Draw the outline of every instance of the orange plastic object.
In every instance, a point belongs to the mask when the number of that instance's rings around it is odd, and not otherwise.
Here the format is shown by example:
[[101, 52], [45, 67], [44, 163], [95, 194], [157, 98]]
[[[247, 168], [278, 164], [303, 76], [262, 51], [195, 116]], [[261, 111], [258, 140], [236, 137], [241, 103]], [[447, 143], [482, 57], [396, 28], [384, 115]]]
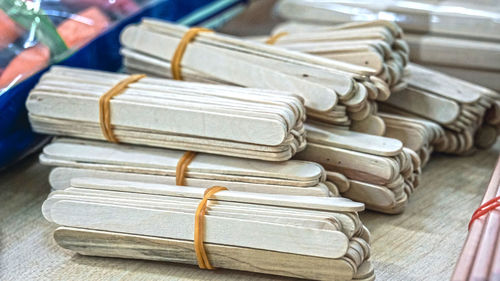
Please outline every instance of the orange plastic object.
[[[61, 37], [69, 48], [82, 46], [98, 35], [109, 25], [110, 21], [107, 16], [95, 7], [91, 7], [78, 14], [74, 19], [67, 19], [56, 28]], [[6, 87], [15, 79], [23, 79], [31, 75], [45, 67], [49, 61], [50, 57], [50, 50], [42, 44], [39, 44], [23, 51], [10, 62], [4, 70], [0, 77], [0, 89]]]
[[81, 12], [80, 12], [75, 20], [69, 19], [64, 21], [58, 26], [57, 30], [61, 37], [69, 48], [78, 47], [85, 44], [98, 35], [106, 28], [109, 26], [110, 21], [108, 17], [96, 7], [91, 7]]
[[12, 20], [11, 20], [7, 14], [1, 10], [0, 11], [0, 49], [4, 48], [8, 45], [16, 40], [20, 35], [22, 33], [22, 29]]
[[49, 61], [50, 57], [50, 52], [49, 48], [41, 44], [35, 46], [25, 50], [20, 53], [10, 62], [2, 73], [0, 77], [0, 88], [3, 88], [9, 85], [12, 81], [16, 80], [20, 80], [33, 74], [44, 67]]

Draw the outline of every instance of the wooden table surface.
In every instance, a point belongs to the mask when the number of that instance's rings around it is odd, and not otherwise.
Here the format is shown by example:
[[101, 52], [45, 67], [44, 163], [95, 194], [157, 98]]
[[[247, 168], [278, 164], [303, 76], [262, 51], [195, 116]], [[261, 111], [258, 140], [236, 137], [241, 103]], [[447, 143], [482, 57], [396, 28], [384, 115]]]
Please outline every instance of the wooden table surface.
[[[457, 157], [442, 155], [435, 155], [422, 174], [421, 184], [412, 197], [404, 214], [392, 216], [367, 211], [360, 216], [372, 233], [372, 260], [376, 270], [377, 280], [447, 280], [450, 276], [467, 234], [467, 223], [472, 213], [479, 204], [500, 150], [500, 141], [489, 151], [480, 151], [473, 156]], [[0, 174], [0, 280], [204, 280], [293, 280], [288, 278], [226, 270], [207, 271], [198, 269], [194, 266], [167, 263], [107, 258], [85, 257], [60, 248], [53, 242], [52, 233], [56, 226], [45, 221], [41, 213], [41, 206], [50, 189], [47, 179], [50, 168], [37, 164], [37, 157], [33, 156]], [[229, 23], [224, 29], [229, 32], [238, 33], [238, 26], [245, 26], [244, 34], [254, 34], [248, 27], [248, 22], [255, 22], [260, 15], [246, 13], [236, 21]], [[271, 26], [264, 24], [257, 27], [260, 31]]]

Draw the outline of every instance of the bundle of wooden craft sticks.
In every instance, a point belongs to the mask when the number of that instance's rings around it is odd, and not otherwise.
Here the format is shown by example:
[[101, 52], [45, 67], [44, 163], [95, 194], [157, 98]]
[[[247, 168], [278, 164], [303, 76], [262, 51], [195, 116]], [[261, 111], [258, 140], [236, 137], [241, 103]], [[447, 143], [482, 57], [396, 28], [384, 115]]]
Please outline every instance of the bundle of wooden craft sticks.
[[[54, 190], [61, 190], [69, 187], [70, 180], [75, 177], [110, 178], [119, 178], [125, 180], [176, 185], [176, 167], [184, 152], [177, 150], [118, 144], [90, 140], [58, 138], [44, 148], [39, 160], [43, 164], [57, 167], [50, 173], [49, 182]], [[223, 186], [230, 190], [260, 193], [325, 197], [330, 196], [338, 196], [339, 192], [336, 185], [326, 180], [326, 173], [322, 166], [313, 162], [294, 160], [279, 162], [270, 162], [223, 156], [211, 154], [199, 153], [190, 163], [185, 176], [185, 185], [207, 188], [214, 185]]]
[[[304, 150], [306, 144], [304, 124], [305, 111], [301, 97], [282, 92], [188, 83], [147, 77], [129, 85], [120, 95], [109, 101], [112, 107], [111, 124], [114, 128], [114, 133], [120, 142], [172, 148], [273, 161], [281, 161], [289, 159], [298, 151]], [[97, 139], [105, 139], [99, 125], [99, 100], [111, 87], [127, 77], [127, 75], [61, 67], [53, 67], [40, 81], [31, 92], [26, 104], [33, 129], [40, 133]]]
[[[326, 198], [280, 195], [269, 195], [232, 191], [220, 191], [212, 196], [205, 215], [205, 246], [210, 266], [319, 280], [374, 280], [373, 268], [368, 260], [370, 255], [369, 234], [363, 227], [357, 216], [363, 205], [343, 198]], [[55, 233], [55, 240], [63, 247], [87, 255], [168, 261], [196, 264], [193, 237], [196, 208], [206, 189], [170, 185], [84, 178], [73, 178], [68, 189], [52, 193], [43, 205], [43, 213], [46, 219], [61, 226]]]
[[451, 280], [455, 281], [478, 280], [497, 280], [500, 275], [500, 244], [498, 243], [500, 234], [500, 214], [498, 208], [500, 205], [500, 158], [493, 172], [489, 183], [480, 207], [473, 214], [469, 226], [469, 233], [461, 254], [457, 263], [453, 274]]

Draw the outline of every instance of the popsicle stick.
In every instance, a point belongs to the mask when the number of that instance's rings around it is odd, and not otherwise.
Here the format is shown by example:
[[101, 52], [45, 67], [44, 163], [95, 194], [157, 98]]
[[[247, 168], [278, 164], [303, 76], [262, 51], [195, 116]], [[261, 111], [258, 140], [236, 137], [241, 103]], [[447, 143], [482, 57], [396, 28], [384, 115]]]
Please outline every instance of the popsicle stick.
[[440, 97], [429, 95], [419, 90], [411, 88], [408, 88], [402, 92], [397, 93], [393, 95], [387, 100], [385, 102], [393, 106], [407, 110], [413, 113], [439, 123], [442, 124], [449, 124], [455, 121], [459, 117], [460, 108], [457, 103]]
[[403, 147], [401, 142], [397, 140], [349, 131], [340, 130], [322, 125], [317, 123], [308, 123], [306, 126], [307, 136], [310, 141], [318, 144], [329, 145], [354, 151], [363, 152], [376, 155], [385, 156], [394, 156], [400, 153]]
[[[59, 167], [52, 170], [49, 176], [49, 181], [53, 189], [58, 190], [62, 190], [70, 187], [70, 182], [72, 178], [89, 177], [100, 179], [106, 179], [119, 178], [128, 181], [136, 181], [148, 183], [154, 183], [171, 185], [175, 185], [175, 177], [151, 175], [145, 174], [117, 172], [112, 172], [108, 171], [78, 168], [69, 168]], [[253, 184], [242, 182], [215, 180], [193, 179], [188, 178], [185, 185], [204, 188], [208, 188], [215, 185], [227, 187], [229, 190], [247, 192], [304, 196], [314, 196], [325, 197], [329, 196], [328, 188], [322, 183], [313, 186], [305, 187], [289, 186], [265, 184]]]
[[392, 192], [387, 188], [359, 181], [351, 180], [350, 183], [350, 188], [345, 192], [341, 194], [344, 196], [350, 198], [356, 201], [364, 203], [371, 206], [375, 206], [379, 208], [391, 208], [396, 204], [396, 200], [393, 192]]
[[[119, 233], [63, 227], [59, 227], [54, 233], [54, 238], [61, 247], [77, 252], [84, 255], [127, 258], [186, 263], [194, 265], [196, 260], [192, 242], [188, 241]], [[331, 259], [298, 255], [261, 250], [205, 243], [207, 254], [212, 265], [219, 268], [224, 268], [293, 277], [320, 280], [351, 280], [355, 270], [350, 263], [343, 259]], [[311, 267], [316, 269], [311, 271]], [[81, 241], [89, 241], [84, 243]]]
[[[222, 191], [211, 197], [217, 200], [261, 204], [280, 206], [286, 206], [298, 208], [331, 211], [342, 211], [355, 212], [363, 210], [363, 204], [358, 203], [342, 198], [326, 198], [302, 196], [292, 196], [265, 194], [239, 192], [233, 191]], [[71, 180], [71, 186], [76, 187], [94, 189], [101, 189], [132, 192], [146, 193], [159, 194], [173, 196], [189, 196], [193, 198], [202, 198], [204, 189], [200, 188], [172, 186], [160, 184], [134, 182], [128, 181], [104, 180], [103, 179], [95, 180], [88, 178], [80, 178]]]
[[339, 172], [350, 178], [383, 185], [393, 181], [399, 172], [399, 168], [393, 159], [384, 157], [376, 156], [329, 146], [312, 143], [309, 144], [306, 150], [296, 155], [296, 159], [300, 159], [318, 162], [327, 170]]
[[[183, 213], [188, 214], [195, 214], [196, 208], [196, 204], [164, 200], [151, 200], [128, 197], [110, 197], [93, 194], [74, 194], [65, 192], [61, 193], [53, 194], [45, 201], [42, 209], [44, 216], [47, 220], [52, 222], [52, 210], [57, 203], [66, 200], [107, 205], [117, 205], [138, 208], [142, 208]], [[220, 217], [247, 220], [284, 225], [289, 225], [308, 228], [335, 231], [342, 231], [342, 225], [333, 216], [327, 217], [319, 217], [296, 216], [292, 213], [285, 217], [271, 211], [263, 212], [250, 212], [254, 210], [247, 208], [232, 208], [210, 207], [205, 217]]]
[[[217, 243], [221, 244], [271, 250], [322, 257], [337, 258], [342, 257], [347, 249], [347, 239], [345, 235], [336, 231], [326, 231], [286, 226], [227, 218], [221, 218], [206, 216], [205, 221], [205, 241], [209, 243]], [[194, 215], [149, 209], [78, 202], [62, 200], [54, 204], [51, 210], [51, 216], [55, 223], [61, 225], [110, 231], [187, 240], [192, 240]], [[262, 238], [257, 240], [243, 234], [257, 231]], [[278, 241], [271, 241], [279, 237], [278, 232], [292, 231], [285, 237], [280, 237]], [[176, 227], [158, 227], [167, 222]], [[301, 239], [301, 243], [293, 246], [295, 239]]]
[[[362, 225], [356, 213], [327, 212], [321, 211], [287, 208], [264, 205], [245, 204], [225, 201], [212, 202], [207, 208], [212, 215], [223, 214], [220, 212], [227, 212], [229, 217], [234, 214], [243, 215], [251, 215], [270, 216], [280, 218], [291, 218], [312, 220], [311, 223], [316, 223], [319, 221], [330, 223], [326, 227], [336, 227], [336, 229], [342, 231], [347, 237], [351, 238], [359, 232]], [[182, 212], [191, 213], [195, 212], [192, 206], [199, 203], [198, 199], [151, 194], [136, 193], [70, 187], [62, 191], [51, 192], [42, 209], [44, 217], [51, 222], [52, 220], [50, 212], [51, 207], [54, 203], [64, 199], [75, 200], [84, 200], [95, 202], [109, 202], [116, 199], [121, 201], [121, 204], [125, 204], [133, 206], [141, 206], [144, 204], [159, 204], [153, 207], [161, 209], [164, 207], [168, 209], [177, 208]]]
[[[107, 164], [117, 164], [127, 166], [132, 166], [152, 168], [161, 168], [175, 170], [178, 161], [184, 153], [183, 151], [152, 148], [127, 145], [119, 145], [103, 142], [84, 140], [62, 139], [58, 139], [43, 148], [44, 154], [53, 158], [69, 160], [80, 162], [89, 162]], [[314, 163], [296, 160], [279, 163], [272, 163], [255, 160], [246, 160], [235, 158], [205, 154], [198, 154], [194, 160], [189, 164], [189, 172], [206, 172], [230, 175], [269, 177], [282, 179], [307, 181], [316, 179], [320, 177], [323, 169], [318, 165]]]

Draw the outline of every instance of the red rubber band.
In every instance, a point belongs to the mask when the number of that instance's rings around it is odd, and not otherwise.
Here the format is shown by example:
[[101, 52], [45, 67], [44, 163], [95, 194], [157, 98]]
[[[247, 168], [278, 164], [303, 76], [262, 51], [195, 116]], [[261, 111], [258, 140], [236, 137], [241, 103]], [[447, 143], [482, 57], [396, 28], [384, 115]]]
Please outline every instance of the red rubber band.
[[470, 229], [474, 221], [486, 214], [500, 207], [500, 196], [498, 196], [481, 205], [473, 214], [469, 223], [468, 227], [470, 231]]

